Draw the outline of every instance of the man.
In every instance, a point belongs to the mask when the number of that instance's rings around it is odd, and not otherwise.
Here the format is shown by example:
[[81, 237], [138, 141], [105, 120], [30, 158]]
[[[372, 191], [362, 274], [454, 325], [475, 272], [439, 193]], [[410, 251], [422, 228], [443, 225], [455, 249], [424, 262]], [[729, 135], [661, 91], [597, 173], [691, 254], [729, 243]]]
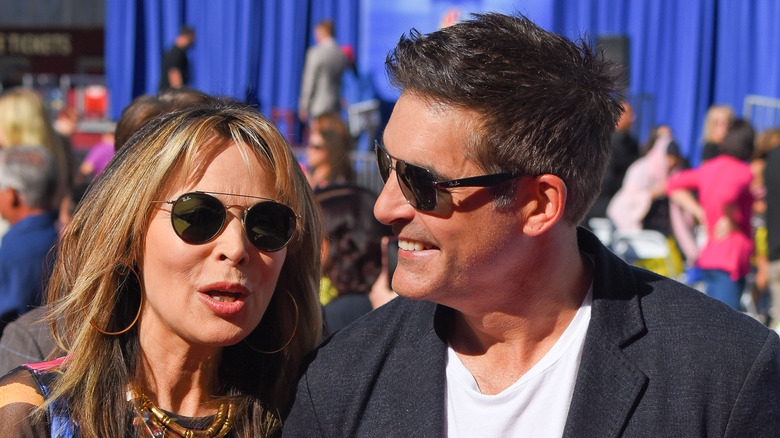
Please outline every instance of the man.
[[188, 85], [190, 81], [190, 72], [189, 63], [186, 52], [195, 42], [195, 30], [186, 26], [182, 26], [173, 46], [164, 54], [161, 67], [161, 75], [158, 94], [170, 88], [178, 89]]
[[623, 112], [611, 137], [611, 153], [606, 170], [602, 179], [601, 191], [590, 210], [589, 217], [607, 217], [607, 207], [610, 201], [620, 189], [623, 183], [626, 172], [630, 165], [639, 158], [639, 145], [632, 135], [631, 130], [635, 116], [632, 105], [626, 101], [623, 105]]
[[340, 111], [340, 95], [342, 75], [348, 64], [346, 56], [338, 46], [334, 38], [334, 24], [332, 20], [324, 20], [315, 25], [314, 32], [315, 46], [310, 48], [306, 52], [299, 103], [299, 117], [304, 123], [319, 116]]
[[0, 246], [0, 312], [4, 324], [34, 307], [40, 305], [41, 293], [45, 286], [53, 258], [46, 259], [57, 238], [57, 231], [55, 227], [59, 177], [55, 161], [50, 153], [42, 147], [22, 146], [0, 149], [0, 213], [11, 225]]
[[403, 89], [376, 152], [386, 184], [377, 201], [374, 214], [398, 234], [400, 248], [392, 285], [399, 297], [338, 332], [314, 352], [285, 425], [285, 436], [397, 436], [401, 437], [524, 436], [775, 436], [780, 427], [780, 338], [760, 324], [679, 283], [627, 265], [603, 247], [595, 236], [577, 226], [596, 196], [609, 152], [609, 139], [621, 111], [614, 73], [591, 49], [541, 29], [523, 17], [488, 14], [426, 35], [404, 36], [387, 60], [392, 81]]

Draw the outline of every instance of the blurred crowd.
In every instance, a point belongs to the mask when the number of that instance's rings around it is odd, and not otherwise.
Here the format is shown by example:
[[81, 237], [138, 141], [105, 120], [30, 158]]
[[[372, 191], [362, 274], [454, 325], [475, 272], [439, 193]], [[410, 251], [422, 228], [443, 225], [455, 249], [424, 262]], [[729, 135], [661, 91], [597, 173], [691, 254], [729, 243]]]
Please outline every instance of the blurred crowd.
[[[624, 101], [624, 112], [612, 137], [612, 153], [601, 187], [601, 193], [591, 210], [586, 224], [616, 251], [633, 263], [687, 283], [743, 312], [747, 312], [773, 328], [780, 328], [780, 288], [773, 263], [778, 261], [779, 230], [780, 213], [774, 205], [780, 189], [769, 164], [780, 156], [780, 127], [755, 133], [749, 121], [737, 118], [729, 106], [715, 105], [708, 110], [702, 130], [700, 167], [692, 169], [680, 152], [680, 147], [668, 125], [660, 125], [654, 128], [641, 146], [632, 133], [632, 124], [636, 116], [631, 104]], [[645, 257], [641, 253], [643, 239], [664, 239], [669, 250]], [[618, 241], [630, 243], [619, 247]]]

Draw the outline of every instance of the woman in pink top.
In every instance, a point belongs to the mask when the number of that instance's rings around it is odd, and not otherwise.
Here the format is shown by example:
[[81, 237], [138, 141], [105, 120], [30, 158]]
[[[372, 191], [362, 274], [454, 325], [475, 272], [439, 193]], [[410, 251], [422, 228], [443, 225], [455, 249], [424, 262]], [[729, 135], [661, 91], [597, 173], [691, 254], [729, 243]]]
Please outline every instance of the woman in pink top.
[[[749, 187], [753, 176], [748, 162], [753, 152], [754, 132], [748, 121], [736, 120], [732, 124], [720, 146], [721, 155], [705, 162], [698, 168], [680, 172], [669, 179], [666, 190], [672, 200], [693, 214], [707, 229], [707, 242], [702, 249], [697, 264], [702, 270], [707, 294], [728, 304], [738, 310], [746, 274], [751, 270], [750, 259], [753, 249], [750, 221], [753, 198]], [[698, 192], [698, 201], [693, 195], [693, 191]]]

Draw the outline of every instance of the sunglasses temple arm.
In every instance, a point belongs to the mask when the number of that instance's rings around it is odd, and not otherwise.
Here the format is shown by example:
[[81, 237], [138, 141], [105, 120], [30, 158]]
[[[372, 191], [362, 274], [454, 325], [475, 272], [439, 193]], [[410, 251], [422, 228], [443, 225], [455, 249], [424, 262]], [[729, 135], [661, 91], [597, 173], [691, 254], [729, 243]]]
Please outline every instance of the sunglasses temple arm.
[[496, 174], [478, 176], [459, 179], [439, 182], [435, 183], [436, 188], [470, 187], [489, 187], [513, 178], [515, 175], [508, 173], [502, 173]]

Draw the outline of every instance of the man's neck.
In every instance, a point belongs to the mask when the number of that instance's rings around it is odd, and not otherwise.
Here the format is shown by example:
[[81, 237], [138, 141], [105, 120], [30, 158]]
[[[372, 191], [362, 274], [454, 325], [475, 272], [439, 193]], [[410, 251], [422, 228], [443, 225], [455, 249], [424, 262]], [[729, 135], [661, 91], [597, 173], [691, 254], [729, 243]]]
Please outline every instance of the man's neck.
[[27, 218], [45, 213], [47, 211], [42, 209], [37, 209], [26, 208], [22, 209], [16, 209], [7, 216], [6, 219], [12, 226]]
[[502, 303], [492, 311], [469, 314], [457, 311], [449, 331], [449, 344], [459, 356], [464, 365], [473, 375], [483, 393], [496, 394], [510, 386], [535, 365], [553, 346], [570, 324], [580, 307], [591, 285], [593, 268], [590, 259], [575, 248], [571, 251], [558, 253], [554, 263], [547, 262], [544, 266], [529, 270], [529, 277], [515, 282], [519, 287]]

